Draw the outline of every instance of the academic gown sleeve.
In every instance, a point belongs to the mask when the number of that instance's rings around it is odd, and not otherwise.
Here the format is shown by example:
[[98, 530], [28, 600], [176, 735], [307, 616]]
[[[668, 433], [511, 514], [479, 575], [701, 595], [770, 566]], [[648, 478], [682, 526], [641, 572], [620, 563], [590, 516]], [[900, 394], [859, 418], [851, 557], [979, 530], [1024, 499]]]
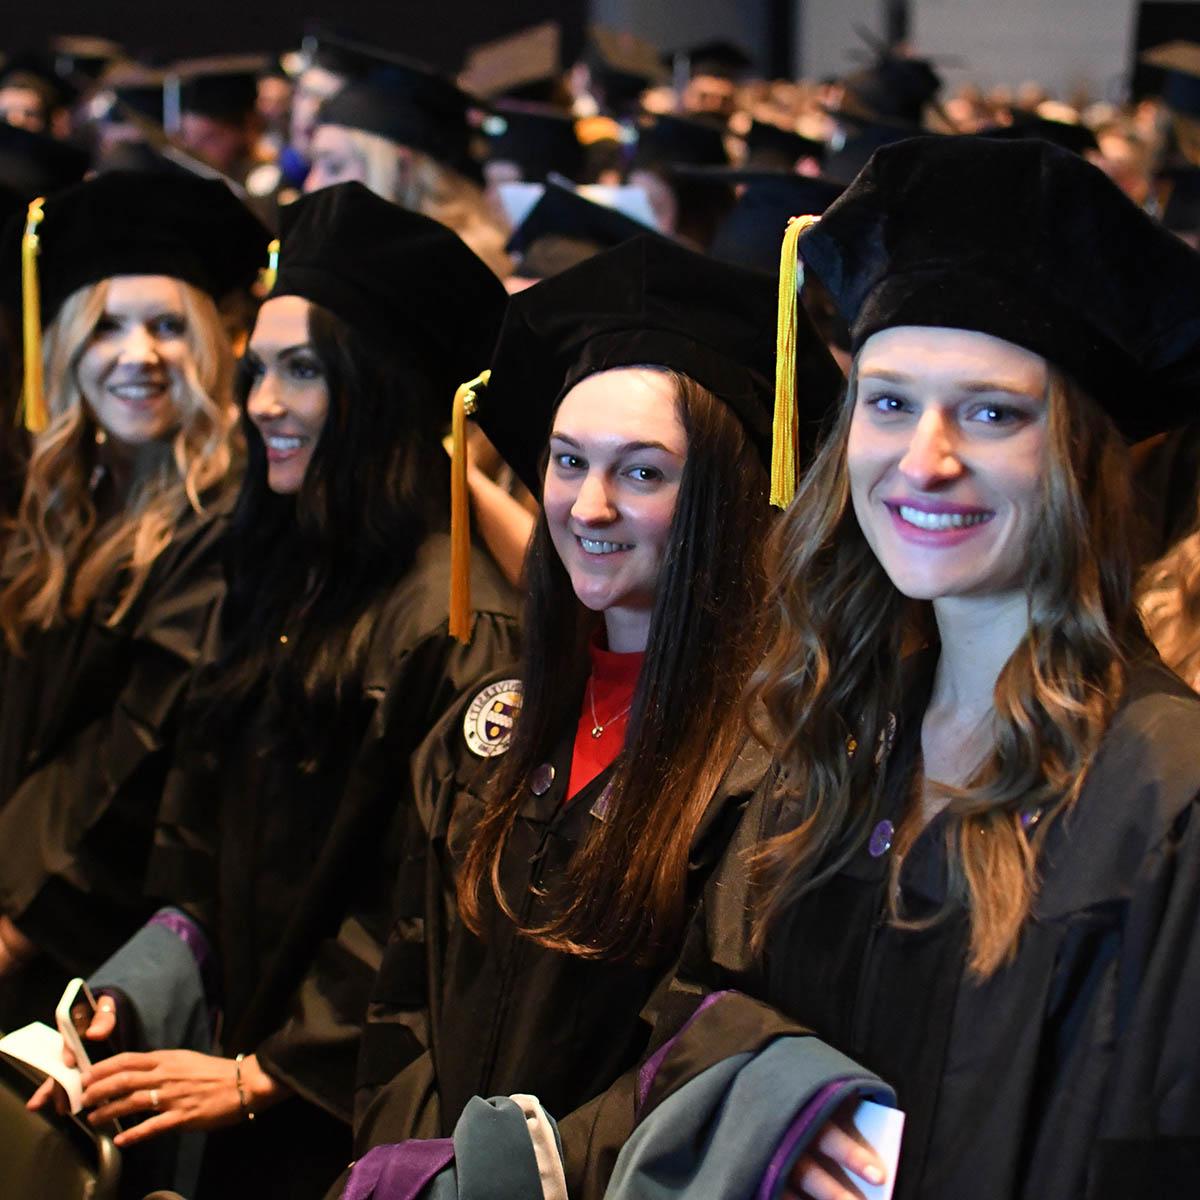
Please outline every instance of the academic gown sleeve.
[[[487, 605], [478, 587], [473, 593], [478, 604], [470, 643], [461, 644], [449, 636], [445, 623], [396, 662], [381, 661], [372, 687], [384, 691], [354, 766], [341, 808], [350, 815], [377, 807], [382, 796], [387, 809], [372, 835], [383, 840], [382, 856], [372, 860], [361, 833], [348, 843], [364, 858], [353, 902], [335, 935], [321, 942], [308, 972], [291, 999], [284, 1023], [256, 1047], [262, 1067], [298, 1094], [348, 1122], [352, 1121], [355, 1069], [370, 990], [382, 959], [383, 947], [392, 926], [396, 879], [409, 858], [418, 854], [423, 837], [406, 785], [410, 755], [458, 694], [499, 665], [519, 656], [515, 603], [506, 584], [497, 584], [495, 603]], [[358, 828], [372, 828], [370, 820]]]
[[114, 950], [149, 913], [142, 899], [143, 875], [166, 770], [183, 701], [198, 668], [210, 659], [215, 649], [216, 615], [224, 588], [220, 551], [228, 519], [222, 510], [189, 523], [156, 564], [142, 597], [128, 639], [129, 671], [112, 707], [38, 759], [0, 812], [0, 844], [7, 848], [0, 865], [0, 907], [38, 946], [68, 968], [84, 974]]
[[1135, 1194], [1184, 1196], [1200, 1187], [1200, 1040], [1196, 1027], [1196, 1007], [1200, 997], [1200, 801], [1198, 797], [1179, 813], [1166, 836], [1145, 858], [1130, 903], [1124, 934], [1125, 964], [1113, 1019], [1120, 1032], [1097, 1143], [1092, 1153], [1091, 1200], [1110, 1200]]

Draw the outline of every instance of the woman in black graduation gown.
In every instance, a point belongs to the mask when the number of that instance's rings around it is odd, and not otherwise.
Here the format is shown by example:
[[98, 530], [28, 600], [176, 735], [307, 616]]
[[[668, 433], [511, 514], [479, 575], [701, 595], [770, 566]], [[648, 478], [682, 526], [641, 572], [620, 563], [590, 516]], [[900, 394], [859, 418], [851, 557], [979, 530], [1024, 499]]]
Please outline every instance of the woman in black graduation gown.
[[129, 1145], [170, 1129], [222, 1128], [209, 1137], [198, 1196], [321, 1194], [346, 1161], [357, 1037], [395, 869], [387, 854], [400, 778], [412, 750], [460, 690], [517, 652], [513, 596], [491, 559], [474, 554], [473, 640], [464, 646], [447, 633], [449, 464], [438, 438], [457, 377], [487, 361], [503, 311], [504, 289], [453, 233], [349, 183], [301, 199], [284, 211], [278, 277], [258, 316], [246, 356], [244, 396], [249, 466], [233, 517], [222, 651], [191, 711], [194, 728], [169, 781], [149, 877], [151, 891], [182, 906], [202, 932], [214, 958], [210, 1005], [222, 1011], [221, 1057], [182, 1050], [119, 1056], [98, 1067], [84, 1103], [98, 1106], [92, 1118], [155, 1113], [120, 1140]]
[[[1090, 164], [1042, 142], [958, 140], [907, 142], [882, 150], [799, 246], [802, 260], [831, 290], [854, 332], [856, 355], [847, 406], [802, 487], [772, 549], [779, 632], [757, 685], [779, 761], [773, 782], [758, 795], [692, 929], [684, 966], [660, 1013], [659, 1033], [672, 1034], [696, 1003], [695, 982], [750, 992], [890, 1082], [907, 1117], [894, 1195], [903, 1200], [996, 1200], [1193, 1194], [1200, 1132], [1200, 1045], [1193, 1026], [1200, 981], [1200, 701], [1162, 666], [1143, 635], [1131, 597], [1136, 533], [1126, 444], [1185, 417], [1200, 374], [1200, 259], [1134, 207]], [[831, 1179], [829, 1160], [805, 1158], [791, 1179], [796, 1195], [845, 1198], [859, 1193]], [[566, 1139], [579, 1150], [589, 1131], [604, 1142], [632, 1112], [618, 1103]], [[677, 1065], [738, 1051], [736, 1030], [722, 1047], [676, 1043]], [[866, 1159], [825, 1144], [859, 1183]]]
[[[361, 1102], [375, 1097], [358, 1128], [359, 1148], [447, 1131], [471, 1096], [527, 1091], [558, 1112], [588, 1101], [636, 1061], [646, 1041], [640, 1010], [675, 953], [687, 913], [766, 762], [746, 737], [739, 696], [761, 649], [762, 544], [770, 524], [765, 458], [774, 372], [775, 281], [768, 275], [717, 263], [659, 238], [639, 236], [511, 299], [488, 385], [476, 399], [479, 424], [543, 505], [527, 567], [526, 644], [519, 675], [502, 672], [461, 698], [413, 760], [417, 803], [433, 833], [425, 898], [415, 869], [401, 879], [415, 893], [385, 955], [363, 1041]], [[815, 421], [831, 408], [845, 381], [807, 324], [798, 357], [805, 416]]]
[[14, 284], [21, 278], [21, 244], [35, 238], [41, 309], [24, 312], [28, 335], [44, 336], [45, 360], [36, 348], [25, 386], [25, 416], [34, 438], [18, 511], [6, 536], [0, 616], [0, 1024], [45, 1013], [68, 976], [91, 970], [143, 920], [142, 873], [184, 694], [206, 654], [222, 584], [219, 549], [230, 500], [234, 454], [233, 355], [213, 300], [254, 281], [269, 236], [223, 185], [197, 179], [129, 173], [77, 185], [44, 201], [28, 235], [24, 218], [10, 223], [5, 258]]

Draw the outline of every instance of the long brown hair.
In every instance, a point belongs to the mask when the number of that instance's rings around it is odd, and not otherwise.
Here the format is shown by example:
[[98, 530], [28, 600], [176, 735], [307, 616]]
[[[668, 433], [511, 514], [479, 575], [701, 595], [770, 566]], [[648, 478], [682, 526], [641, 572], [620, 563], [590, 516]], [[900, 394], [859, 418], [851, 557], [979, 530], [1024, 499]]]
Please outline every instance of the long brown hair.
[[[1037, 892], [1037, 853], [1055, 819], [1073, 804], [1124, 685], [1126, 656], [1139, 628], [1132, 602], [1134, 540], [1128, 451], [1110, 420], [1070, 382], [1052, 370], [1049, 381], [1049, 450], [1042, 492], [1042, 514], [1030, 546], [1024, 586], [1029, 606], [1029, 629], [996, 680], [993, 751], [963, 788], [947, 789], [948, 904], [966, 904], [971, 923], [970, 968], [980, 976], [990, 975], [1013, 956]], [[753, 685], [766, 713], [763, 735], [780, 760], [787, 791], [798, 807], [795, 826], [765, 842], [753, 861], [764, 888], [755, 927], [760, 946], [772, 921], [796, 898], [826, 882], [861, 847], [878, 818], [881, 780], [874, 748], [887, 743], [889, 726], [902, 701], [901, 659], [913, 645], [936, 640], [930, 605], [907, 600], [893, 585], [868, 545], [850, 505], [846, 448], [856, 386], [852, 371], [847, 403], [769, 546], [770, 602], [778, 624], [773, 643]], [[914, 816], [902, 829], [892, 859], [892, 920], [907, 925], [896, 885], [905, 854], [921, 829]], [[1026, 829], [1021, 812], [1040, 807], [1041, 819]]]
[[[745, 736], [739, 698], [761, 651], [761, 604], [766, 584], [760, 557], [770, 523], [766, 473], [742, 426], [724, 403], [687, 376], [667, 372], [675, 381], [688, 450], [666, 556], [659, 581], [646, 654], [630, 714], [626, 742], [615, 766], [605, 821], [598, 821], [569, 866], [565, 906], [544, 924], [523, 931], [539, 943], [577, 956], [652, 962], [674, 952], [685, 915], [689, 852], [698, 824]], [[514, 921], [513, 898], [504, 896], [499, 879], [503, 848], [518, 816], [529, 774], [576, 722], [589, 672], [587, 644], [597, 620], [579, 602], [551, 542], [544, 514], [538, 522], [529, 558], [523, 667], [524, 703], [509, 752], [491, 786], [485, 814], [474, 833], [457, 886], [463, 920], [478, 934], [483, 927], [481, 894], [486, 886], [507, 916]]]
[[47, 629], [81, 615], [92, 602], [120, 581], [121, 589], [107, 622], [117, 625], [141, 592], [155, 561], [169, 543], [185, 510], [201, 511], [203, 494], [227, 476], [233, 460], [231, 438], [235, 417], [232, 401], [233, 355], [212, 298], [185, 283], [179, 282], [190, 354], [178, 403], [179, 427], [156, 469], [137, 486], [124, 510], [101, 522], [91, 490], [98, 426], [80, 394], [76, 368], [105, 309], [108, 282], [102, 281], [73, 292], [45, 333], [45, 366], [51, 422], [33, 446], [17, 517], [6, 547], [5, 585], [0, 595], [0, 628], [10, 649], [17, 653], [27, 629]]
[[1195, 689], [1200, 683], [1200, 528], [1194, 528], [1178, 541], [1159, 559], [1146, 569], [1140, 588], [1140, 608], [1149, 634], [1165, 663]]

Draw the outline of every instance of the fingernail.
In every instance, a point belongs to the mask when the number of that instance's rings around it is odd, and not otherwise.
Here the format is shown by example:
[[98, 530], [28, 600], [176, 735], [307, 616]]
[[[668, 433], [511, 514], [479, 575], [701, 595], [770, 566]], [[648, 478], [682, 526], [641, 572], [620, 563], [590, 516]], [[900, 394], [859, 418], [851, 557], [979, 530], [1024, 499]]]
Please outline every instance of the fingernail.
[[884, 1171], [878, 1166], [874, 1164], [869, 1164], [864, 1169], [862, 1173], [864, 1178], [869, 1182], [875, 1185], [879, 1185], [884, 1183], [886, 1177]]

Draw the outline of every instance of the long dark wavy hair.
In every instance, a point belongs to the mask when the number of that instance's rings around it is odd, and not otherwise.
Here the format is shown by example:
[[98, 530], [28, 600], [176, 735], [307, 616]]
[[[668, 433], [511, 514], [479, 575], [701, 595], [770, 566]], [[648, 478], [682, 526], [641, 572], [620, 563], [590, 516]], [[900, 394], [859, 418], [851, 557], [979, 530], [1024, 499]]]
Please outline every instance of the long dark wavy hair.
[[[744, 739], [741, 693], [761, 652], [760, 620], [765, 584], [761, 558], [771, 521], [766, 471], [743, 428], [724, 403], [687, 376], [667, 371], [676, 385], [679, 411], [687, 437], [687, 455], [654, 607], [645, 657], [630, 713], [625, 745], [616, 762], [605, 820], [596, 822], [568, 868], [564, 906], [546, 922], [523, 932], [543, 945], [577, 956], [655, 962], [675, 952], [687, 908], [686, 880], [691, 842], [712, 796]], [[590, 670], [588, 642], [600, 619], [579, 602], [552, 543], [544, 513], [537, 524], [528, 560], [523, 664], [524, 700], [511, 747], [491, 785], [485, 814], [474, 832], [458, 882], [459, 910], [471, 930], [481, 933], [486, 892], [514, 922], [516, 897], [504, 896], [498, 876], [503, 849], [517, 818], [529, 774], [576, 724]]]
[[268, 684], [280, 692], [289, 727], [275, 732], [301, 760], [314, 764], [337, 736], [342, 706], [355, 696], [373, 629], [392, 588], [410, 569], [424, 539], [447, 524], [450, 469], [440, 443], [439, 401], [425, 372], [399, 349], [377, 346], [327, 310], [312, 305], [307, 322], [310, 341], [324, 372], [330, 399], [328, 416], [298, 495], [277, 495], [268, 488], [266, 452], [261, 435], [245, 411], [254, 380], [252, 368], [244, 361], [237, 388], [249, 459], [233, 517], [227, 562], [228, 593], [221, 617], [222, 650], [204, 690], [206, 725], [234, 729]]
[[[1029, 607], [1028, 631], [1001, 671], [994, 690], [993, 750], [963, 788], [947, 788], [948, 905], [963, 905], [971, 918], [970, 967], [979, 978], [991, 975], [1014, 956], [1038, 891], [1038, 854], [1056, 820], [1073, 806], [1124, 687], [1129, 657], [1145, 642], [1132, 600], [1138, 538], [1128, 450], [1111, 420], [1070, 381], [1052, 369], [1048, 384], [1049, 444], [1039, 520], [1029, 547], [1024, 587]], [[753, 864], [764, 887], [754, 935], [761, 948], [772, 923], [797, 899], [833, 877], [863, 845], [879, 816], [881, 780], [874, 748], [886, 743], [892, 716], [903, 705], [903, 658], [914, 646], [937, 644], [931, 605], [909, 600], [894, 587], [861, 531], [850, 498], [847, 447], [857, 376], [852, 370], [847, 402], [769, 545], [770, 601], [776, 632], [753, 687], [766, 716], [762, 736], [777, 757], [795, 813], [790, 827], [759, 847]], [[901, 927], [914, 927], [899, 907], [898, 873], [921, 827], [912, 817], [899, 831], [892, 857], [891, 918]], [[1021, 817], [1038, 807], [1042, 818], [1029, 828]], [[851, 742], [869, 751], [848, 752]]]

